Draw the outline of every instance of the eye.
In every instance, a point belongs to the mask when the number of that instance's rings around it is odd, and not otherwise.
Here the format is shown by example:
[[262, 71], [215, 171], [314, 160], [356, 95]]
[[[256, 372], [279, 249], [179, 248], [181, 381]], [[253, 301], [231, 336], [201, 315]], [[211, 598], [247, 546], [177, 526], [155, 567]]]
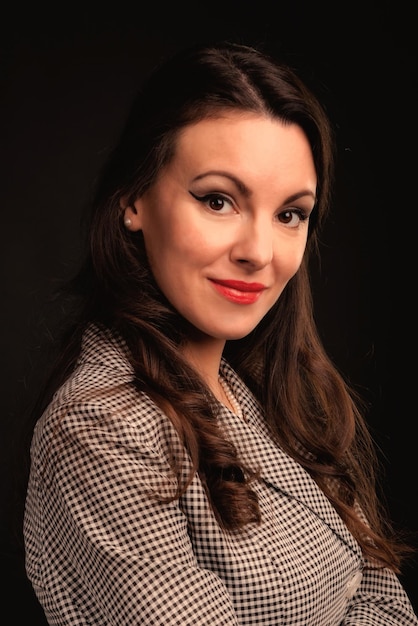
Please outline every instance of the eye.
[[233, 211], [233, 206], [232, 201], [222, 194], [216, 193], [210, 193], [203, 196], [199, 196], [190, 191], [189, 193], [198, 201], [205, 205], [209, 210], [219, 213], [229, 213]]
[[291, 228], [296, 228], [303, 222], [309, 218], [309, 214], [303, 210], [296, 208], [288, 209], [280, 213], [279, 213], [277, 217], [278, 221]]

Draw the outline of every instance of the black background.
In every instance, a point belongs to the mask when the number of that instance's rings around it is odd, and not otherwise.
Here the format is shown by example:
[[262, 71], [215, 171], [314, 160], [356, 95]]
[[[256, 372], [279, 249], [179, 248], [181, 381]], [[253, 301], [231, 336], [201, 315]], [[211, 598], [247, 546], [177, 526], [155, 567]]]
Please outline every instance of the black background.
[[[416, 333], [415, 304], [415, 268], [416, 162], [415, 107], [416, 61], [412, 12], [398, 2], [325, 3], [227, 2], [131, 6], [113, 2], [108, 8], [59, 4], [47, 8], [35, 3], [10, 7], [1, 15], [1, 184], [0, 188], [2, 297], [1, 344], [2, 366], [1, 379], [1, 520], [2, 612], [10, 614], [9, 623], [44, 623], [24, 576], [15, 501], [14, 474], [21, 461], [17, 445], [21, 426], [47, 366], [43, 345], [51, 337], [60, 314], [60, 304], [51, 299], [56, 285], [74, 270], [80, 251], [80, 218], [94, 179], [120, 129], [139, 80], [166, 54], [195, 41], [226, 37], [265, 46], [292, 63], [317, 92], [327, 108], [337, 132], [339, 175], [333, 211], [322, 236], [322, 266], [313, 268], [313, 288], [318, 324], [325, 344], [338, 367], [364, 396], [369, 408], [367, 418], [379, 449], [384, 471], [382, 490], [395, 523], [410, 533], [412, 543], [418, 546], [417, 482], [415, 354]], [[418, 559], [406, 565], [402, 580], [417, 611], [418, 607]]]

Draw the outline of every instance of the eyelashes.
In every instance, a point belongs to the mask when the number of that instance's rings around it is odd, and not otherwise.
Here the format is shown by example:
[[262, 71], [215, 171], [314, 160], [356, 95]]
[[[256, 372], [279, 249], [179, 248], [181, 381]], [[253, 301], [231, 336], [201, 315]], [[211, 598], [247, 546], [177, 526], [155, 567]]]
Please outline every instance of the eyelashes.
[[299, 222], [303, 222], [309, 219], [309, 213], [301, 209], [297, 208], [290, 208], [280, 212], [277, 216], [278, 220], [282, 223], [288, 224], [294, 217], [298, 218]]
[[228, 209], [228, 213], [229, 212], [234, 210], [232, 201], [222, 194], [213, 192], [200, 196], [190, 191], [189, 190], [190, 195], [198, 201], [203, 204], [212, 211], [216, 212], [220, 212], [224, 210], [224, 209]]
[[[232, 200], [222, 193], [216, 192], [211, 192], [203, 195], [199, 195], [189, 190], [190, 195], [197, 201], [205, 206], [209, 211], [224, 215], [238, 212], [235, 208]], [[311, 211], [298, 207], [287, 207], [277, 213], [275, 217], [278, 223], [282, 224], [291, 228], [296, 228], [302, 223], [309, 219]]]

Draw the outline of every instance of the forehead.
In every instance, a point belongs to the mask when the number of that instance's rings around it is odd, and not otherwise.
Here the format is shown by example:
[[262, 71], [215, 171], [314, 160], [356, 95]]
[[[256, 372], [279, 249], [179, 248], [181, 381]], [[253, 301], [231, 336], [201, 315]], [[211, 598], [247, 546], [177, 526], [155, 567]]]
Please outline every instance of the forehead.
[[182, 129], [177, 138], [171, 167], [181, 170], [187, 169], [197, 172], [207, 169], [226, 169], [234, 171], [242, 176], [252, 176], [267, 177], [276, 176], [280, 171], [293, 177], [299, 173], [304, 176], [316, 177], [311, 147], [303, 130], [298, 125], [260, 114], [232, 111], [216, 117], [205, 118]]

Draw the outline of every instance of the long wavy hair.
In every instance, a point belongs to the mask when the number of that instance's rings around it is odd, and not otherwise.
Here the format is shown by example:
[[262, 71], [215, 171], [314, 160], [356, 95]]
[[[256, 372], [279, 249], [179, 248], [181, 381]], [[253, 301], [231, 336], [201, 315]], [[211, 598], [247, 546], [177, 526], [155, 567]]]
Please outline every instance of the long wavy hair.
[[243, 44], [224, 43], [198, 46], [179, 53], [152, 71], [134, 101], [124, 129], [99, 178], [89, 217], [87, 256], [75, 283], [83, 302], [82, 314], [69, 334], [50, 384], [37, 411], [39, 415], [55, 390], [72, 371], [80, 350], [81, 335], [89, 322], [101, 324], [122, 336], [128, 346], [137, 389], [147, 392], [170, 418], [191, 459], [193, 468], [186, 482], [180, 480], [182, 468], [174, 465], [180, 479], [176, 497], [181, 497], [195, 473], [199, 473], [219, 523], [232, 532], [261, 520], [258, 502], [252, 487], [252, 476], [217, 425], [217, 407], [207, 387], [183, 357], [179, 347], [187, 340], [188, 324], [167, 301], [155, 283], [147, 261], [142, 234], [129, 232], [123, 225], [123, 205], [134, 203], [155, 181], [174, 154], [178, 133], [186, 126], [231, 110], [255, 113], [301, 126], [310, 144], [317, 175], [317, 203], [310, 219], [307, 247], [301, 267], [288, 284], [277, 302], [248, 337], [226, 343], [224, 356], [258, 398], [273, 437], [281, 447], [307, 470], [334, 506], [372, 563], [399, 571], [402, 549], [381, 509], [375, 490], [376, 455], [366, 422], [360, 410], [360, 402], [324, 350], [314, 320], [308, 269], [310, 257], [318, 249], [318, 234], [332, 199], [335, 145], [332, 127], [316, 96], [288, 65], [277, 62], [261, 51]]

